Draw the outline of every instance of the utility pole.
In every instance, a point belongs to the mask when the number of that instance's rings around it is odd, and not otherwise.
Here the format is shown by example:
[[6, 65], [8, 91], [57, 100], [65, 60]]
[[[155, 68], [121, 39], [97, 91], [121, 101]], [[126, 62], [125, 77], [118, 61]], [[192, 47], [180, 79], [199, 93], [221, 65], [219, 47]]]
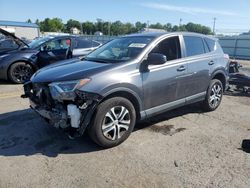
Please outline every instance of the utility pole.
[[182, 18], [180, 18], [179, 24], [179, 28], [182, 24]]
[[111, 24], [109, 20], [108, 25], [108, 34], [110, 37], [110, 30]]
[[81, 33], [83, 36], [83, 28], [82, 24], [84, 23], [80, 22], [81, 29]]
[[147, 31], [149, 31], [149, 19], [147, 22]]
[[215, 30], [216, 22], [216, 18], [214, 16], [213, 21], [213, 33], [215, 36]]

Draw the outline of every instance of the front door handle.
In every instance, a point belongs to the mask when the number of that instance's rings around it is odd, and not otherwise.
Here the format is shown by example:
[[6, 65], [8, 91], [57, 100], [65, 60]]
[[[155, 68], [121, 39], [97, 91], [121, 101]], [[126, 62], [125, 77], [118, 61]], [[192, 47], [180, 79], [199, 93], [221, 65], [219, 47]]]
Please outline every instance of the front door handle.
[[182, 71], [185, 71], [186, 70], [185, 66], [181, 66], [176, 70], [180, 72]]
[[214, 65], [214, 61], [212, 60], [207, 64], [210, 65]]

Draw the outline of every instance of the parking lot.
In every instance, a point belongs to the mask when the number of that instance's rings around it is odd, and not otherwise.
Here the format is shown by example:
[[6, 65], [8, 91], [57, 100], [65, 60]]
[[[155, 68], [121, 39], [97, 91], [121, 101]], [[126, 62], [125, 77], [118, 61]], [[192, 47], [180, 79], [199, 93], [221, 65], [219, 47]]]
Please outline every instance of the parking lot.
[[[219, 109], [209, 113], [203, 113], [200, 109], [198, 104], [182, 108], [162, 114], [147, 121], [139, 123], [134, 131], [127, 141], [115, 148], [104, 150], [93, 143], [87, 136], [71, 140], [63, 133], [49, 126], [29, 108], [28, 100], [19, 98], [22, 93], [22, 85], [13, 85], [8, 82], [1, 81], [0, 86], [0, 170], [0, 187], [121, 187], [250, 187], [250, 154], [241, 150], [241, 144], [243, 139], [250, 139], [250, 95], [235, 91], [227, 92]], [[246, 71], [250, 74], [250, 62], [243, 62]]]

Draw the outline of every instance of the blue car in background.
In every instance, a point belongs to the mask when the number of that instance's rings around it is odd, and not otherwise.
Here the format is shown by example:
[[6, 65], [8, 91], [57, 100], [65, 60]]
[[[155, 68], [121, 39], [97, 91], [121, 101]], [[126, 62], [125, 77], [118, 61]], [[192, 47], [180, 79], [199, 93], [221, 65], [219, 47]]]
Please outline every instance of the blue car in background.
[[90, 40], [86, 40], [80, 37], [76, 36], [67, 35], [61, 36], [49, 36], [41, 38], [37, 38], [28, 44], [19, 38], [12, 34], [0, 28], [0, 79], [10, 80], [14, 83], [23, 83], [30, 79], [34, 72], [39, 69], [45, 66], [49, 65], [58, 61], [75, 57], [84, 56], [99, 47], [101, 43], [96, 41]]

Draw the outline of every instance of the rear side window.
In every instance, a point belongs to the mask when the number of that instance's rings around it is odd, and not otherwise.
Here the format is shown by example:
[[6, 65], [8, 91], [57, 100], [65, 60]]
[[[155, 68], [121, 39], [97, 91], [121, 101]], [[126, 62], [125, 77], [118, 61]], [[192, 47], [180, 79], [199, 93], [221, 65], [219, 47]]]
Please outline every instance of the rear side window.
[[188, 36], [184, 36], [184, 39], [186, 48], [186, 52], [188, 57], [191, 56], [193, 56], [203, 54], [205, 53], [203, 41], [203, 39], [199, 37]]
[[205, 38], [205, 41], [210, 51], [211, 53], [211, 51], [215, 51], [216, 49], [216, 41], [208, 38]]

